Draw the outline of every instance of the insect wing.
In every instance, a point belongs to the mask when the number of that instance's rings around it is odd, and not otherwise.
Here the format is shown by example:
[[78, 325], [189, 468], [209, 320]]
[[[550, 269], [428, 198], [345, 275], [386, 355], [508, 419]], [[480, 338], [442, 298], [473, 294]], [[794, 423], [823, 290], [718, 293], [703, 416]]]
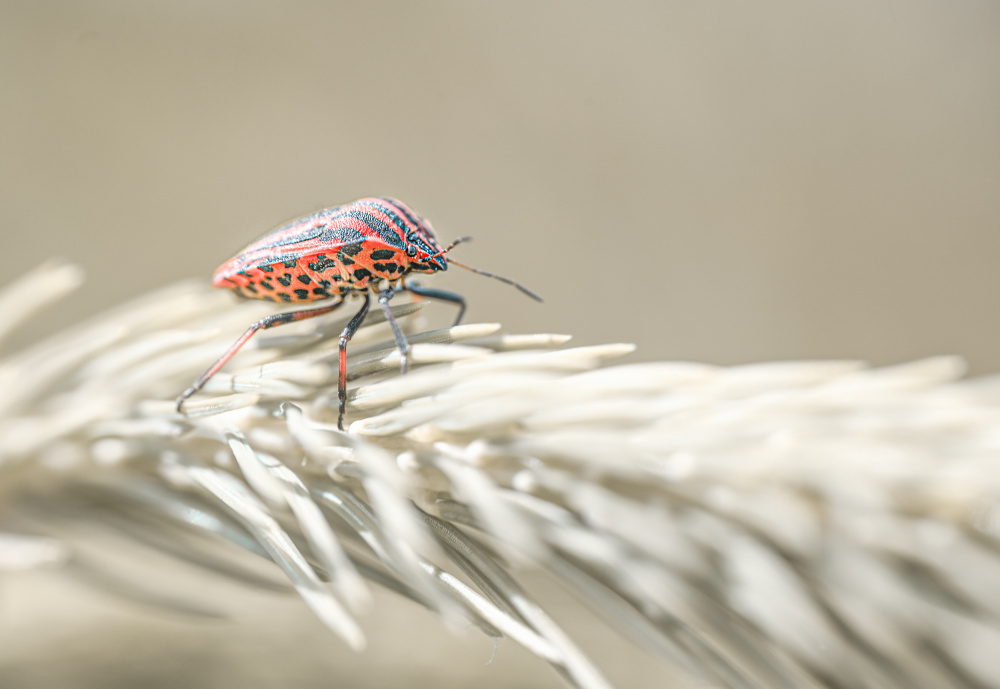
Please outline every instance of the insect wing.
[[301, 257], [323, 253], [335, 254], [343, 246], [363, 243], [367, 238], [356, 230], [341, 223], [331, 223], [331, 219], [341, 207], [318, 212], [279, 226], [245, 248], [234, 257], [217, 269], [215, 275], [215, 285], [223, 286], [241, 273], [260, 267], [292, 262]]

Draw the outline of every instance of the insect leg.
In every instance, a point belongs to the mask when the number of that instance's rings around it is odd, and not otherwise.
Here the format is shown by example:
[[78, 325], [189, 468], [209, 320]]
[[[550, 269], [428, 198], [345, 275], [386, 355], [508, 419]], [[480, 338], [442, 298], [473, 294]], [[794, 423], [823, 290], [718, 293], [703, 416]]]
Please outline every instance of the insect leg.
[[393, 331], [395, 341], [401, 357], [401, 372], [405, 374], [408, 369], [408, 361], [409, 345], [406, 339], [398, 325], [392, 313], [388, 303], [395, 293], [394, 289], [391, 287], [379, 293], [379, 303]]
[[346, 350], [347, 344], [355, 334], [362, 324], [368, 312], [371, 300], [369, 292], [364, 291], [364, 302], [361, 308], [351, 320], [342, 332], [339, 341], [339, 372], [338, 391], [339, 405], [338, 426], [339, 430], [344, 431], [343, 423], [346, 407]]
[[406, 289], [420, 296], [433, 299], [454, 303], [459, 305], [459, 312], [454, 324], [456, 326], [460, 323], [466, 309], [466, 303], [463, 297], [455, 293], [434, 289], [425, 288], [417, 285], [408, 284]]
[[176, 410], [180, 413], [185, 400], [201, 389], [209, 379], [217, 373], [239, 350], [258, 330], [267, 329], [288, 323], [307, 319], [328, 313], [339, 307], [343, 302], [342, 300], [335, 303], [317, 308], [268, 316], [252, 324], [242, 336], [189, 388], [182, 393], [176, 400]]

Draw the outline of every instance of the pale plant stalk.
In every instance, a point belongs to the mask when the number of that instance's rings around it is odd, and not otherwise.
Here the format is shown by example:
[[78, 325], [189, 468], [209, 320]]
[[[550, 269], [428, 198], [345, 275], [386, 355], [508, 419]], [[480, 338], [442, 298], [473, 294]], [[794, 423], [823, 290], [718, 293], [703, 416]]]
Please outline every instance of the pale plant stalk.
[[[495, 324], [473, 324], [418, 334], [413, 327], [422, 303], [396, 305], [393, 310], [410, 328], [412, 372], [400, 377], [391, 334], [375, 313], [350, 347], [349, 432], [336, 430], [336, 337], [344, 322], [333, 317], [261, 334], [177, 414], [172, 399], [267, 306], [232, 301], [200, 284], [183, 284], [153, 294], [0, 360], [0, 570], [68, 566], [77, 555], [61, 528], [114, 514], [152, 543], [218, 577], [245, 576], [203, 548], [205, 539], [227, 542], [274, 563], [320, 620], [353, 649], [366, 646], [363, 618], [374, 582], [497, 638], [509, 638], [549, 662], [568, 685], [593, 689], [610, 686], [602, 673], [517, 580], [526, 567], [539, 567], [579, 595], [607, 623], [663, 659], [719, 687], [1000, 687], [1000, 432], [1000, 380], [962, 380], [963, 362], [946, 356], [878, 370], [853, 361], [789, 362], [728, 368], [678, 362], [608, 365], [634, 348], [626, 344], [565, 348], [566, 336], [502, 334]], [[81, 276], [73, 266], [50, 263], [0, 294], [0, 339], [36, 310], [75, 289]], [[138, 584], [121, 594], [168, 604]]]

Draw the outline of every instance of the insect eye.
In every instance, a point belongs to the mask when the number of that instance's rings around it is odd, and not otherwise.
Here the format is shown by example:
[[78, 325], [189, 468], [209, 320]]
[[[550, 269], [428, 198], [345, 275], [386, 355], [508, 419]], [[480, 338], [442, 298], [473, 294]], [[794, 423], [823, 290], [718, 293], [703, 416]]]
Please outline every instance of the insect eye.
[[415, 257], [417, 254], [417, 248], [413, 245], [411, 244], [406, 247], [406, 252], [409, 257]]

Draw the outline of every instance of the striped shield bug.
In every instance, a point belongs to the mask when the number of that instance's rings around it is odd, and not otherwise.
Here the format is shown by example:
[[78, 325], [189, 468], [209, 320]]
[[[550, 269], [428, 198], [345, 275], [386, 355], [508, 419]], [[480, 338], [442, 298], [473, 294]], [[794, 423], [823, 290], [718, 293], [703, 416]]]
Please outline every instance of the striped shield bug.
[[214, 272], [214, 286], [227, 288], [244, 297], [293, 304], [332, 300], [322, 306], [272, 315], [255, 322], [199, 379], [176, 399], [176, 411], [181, 412], [185, 400], [200, 390], [257, 331], [326, 314], [338, 309], [352, 293], [360, 294], [364, 302], [339, 337], [338, 426], [342, 431], [346, 404], [346, 347], [364, 321], [374, 292], [392, 330], [401, 359], [401, 372], [407, 372], [409, 346], [388, 305], [397, 292], [408, 291], [419, 296], [455, 303], [460, 308], [454, 325], [460, 322], [466, 307], [463, 296], [406, 282], [411, 273], [431, 273], [446, 270], [449, 263], [512, 285], [536, 301], [543, 301], [538, 295], [510, 279], [459, 263], [447, 257], [448, 252], [469, 237], [459, 238], [442, 250], [429, 223], [399, 201], [385, 198], [364, 198], [349, 204], [316, 212], [279, 226], [242, 250]]

